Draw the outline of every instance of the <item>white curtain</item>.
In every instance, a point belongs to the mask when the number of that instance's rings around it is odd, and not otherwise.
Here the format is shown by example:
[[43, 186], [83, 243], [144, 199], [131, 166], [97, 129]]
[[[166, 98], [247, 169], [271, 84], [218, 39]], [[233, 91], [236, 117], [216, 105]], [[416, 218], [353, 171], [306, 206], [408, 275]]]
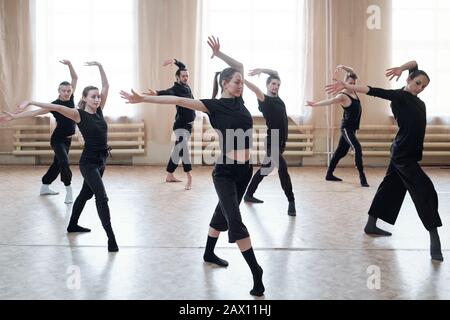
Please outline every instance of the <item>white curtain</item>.
[[[277, 70], [280, 75], [282, 83], [279, 96], [285, 101], [287, 109], [289, 115], [297, 117], [303, 113], [305, 73], [305, 37], [307, 22], [305, 18], [305, 8], [306, 4], [304, 0], [284, 0], [276, 3], [272, 0], [230, 0], [226, 1], [202, 0], [201, 29], [199, 34], [201, 73], [201, 97], [211, 97], [214, 72], [221, 70], [227, 66], [218, 59], [210, 60], [210, 49], [206, 42], [208, 35], [214, 35], [220, 38], [223, 51], [227, 54], [244, 64], [246, 74], [252, 68], [267, 68]], [[248, 109], [255, 115], [260, 115], [254, 94], [248, 90], [244, 90], [244, 98]], [[257, 84], [265, 93], [265, 81], [267, 77], [263, 75], [259, 77], [246, 77], [251, 81]]]
[[127, 108], [118, 95], [119, 89], [128, 89], [136, 84], [137, 31], [136, 14], [136, 0], [31, 0], [35, 8], [35, 26], [34, 30], [35, 42], [35, 81], [34, 96], [37, 101], [51, 101], [57, 98], [57, 92], [58, 84], [63, 81], [70, 81], [70, 75], [67, 66], [60, 64], [59, 60], [66, 59], [71, 60], [79, 76], [78, 86], [74, 96], [77, 103], [80, 98], [83, 88], [89, 85], [101, 86], [101, 79], [97, 68], [83, 66], [84, 62], [95, 60], [102, 63], [108, 78], [110, 86], [110, 92], [105, 110], [105, 115], [114, 118], [125, 115], [133, 116], [133, 109]]
[[[392, 1], [392, 23], [393, 27], [392, 48], [392, 58], [394, 65], [400, 65], [407, 61], [414, 59], [419, 63], [419, 68], [424, 70], [429, 74], [431, 81], [429, 86], [420, 96], [423, 101], [427, 104], [427, 110], [428, 118], [437, 117], [443, 117], [450, 121], [450, 109], [448, 105], [447, 83], [450, 76], [450, 1], [446, 0], [439, 0], [419, 1], [415, 1]], [[393, 86], [398, 87], [404, 85], [406, 76]], [[420, 23], [420, 28], [413, 28], [415, 23]]]

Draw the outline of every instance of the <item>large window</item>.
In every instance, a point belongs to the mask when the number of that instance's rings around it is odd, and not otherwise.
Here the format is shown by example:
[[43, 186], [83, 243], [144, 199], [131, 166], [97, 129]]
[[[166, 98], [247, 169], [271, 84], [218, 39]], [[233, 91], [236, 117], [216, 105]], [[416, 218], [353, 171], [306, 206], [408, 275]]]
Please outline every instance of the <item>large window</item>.
[[[221, 70], [227, 66], [215, 57], [214, 61], [209, 59], [211, 52], [206, 42], [207, 36], [212, 35], [219, 36], [224, 52], [244, 63], [246, 74], [250, 69], [259, 68], [275, 69], [279, 72], [282, 83], [280, 91], [280, 95], [286, 104], [288, 114], [300, 114], [303, 103], [303, 59], [304, 55], [303, 30], [303, 0], [283, 0], [279, 3], [269, 0], [202, 0], [201, 54], [199, 62], [202, 66], [201, 81], [201, 97], [211, 97], [214, 72]], [[254, 114], [260, 114], [254, 94], [247, 87], [243, 92], [247, 108]], [[265, 82], [268, 76], [250, 77], [246, 78], [255, 83], [266, 93]]]
[[136, 38], [136, 0], [34, 0], [35, 22], [35, 99], [42, 101], [51, 101], [57, 98], [57, 88], [59, 83], [65, 80], [70, 81], [70, 75], [67, 67], [57, 62], [62, 59], [67, 59], [71, 60], [79, 76], [78, 86], [75, 95], [76, 103], [80, 99], [83, 88], [88, 85], [94, 85], [100, 88], [101, 84], [98, 68], [94, 67], [85, 67], [83, 62], [95, 60], [102, 63], [107, 74], [110, 85], [109, 97], [105, 110], [105, 115], [115, 117], [122, 115], [129, 115], [133, 108], [125, 108], [118, 94], [120, 89], [128, 89], [136, 85]]
[[[450, 116], [450, 108], [448, 104], [448, 90], [447, 85], [450, 74], [450, 1], [446, 0], [414, 0], [402, 1], [392, 0], [393, 12], [393, 64], [398, 65], [409, 60], [415, 59], [419, 62], [419, 67], [427, 72], [431, 79], [430, 86], [421, 94], [421, 98], [427, 105], [427, 113], [431, 116]], [[394, 85], [398, 88], [398, 83]], [[404, 78], [400, 79], [404, 82]]]

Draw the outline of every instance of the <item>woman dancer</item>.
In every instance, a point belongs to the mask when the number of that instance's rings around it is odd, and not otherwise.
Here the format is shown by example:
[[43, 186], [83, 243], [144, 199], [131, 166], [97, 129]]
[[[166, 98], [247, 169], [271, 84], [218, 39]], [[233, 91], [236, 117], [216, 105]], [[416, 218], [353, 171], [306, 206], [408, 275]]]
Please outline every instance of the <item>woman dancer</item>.
[[[219, 200], [210, 224], [204, 257], [204, 261], [223, 266], [228, 266], [228, 262], [214, 255], [214, 248], [221, 232], [228, 230], [229, 242], [237, 244], [252, 272], [254, 284], [250, 294], [257, 296], [262, 296], [265, 290], [262, 280], [263, 271], [257, 262], [251, 243], [250, 236], [242, 221], [239, 206], [252, 175], [252, 165], [250, 164], [251, 134], [253, 122], [251, 115], [245, 106], [242, 97], [242, 93], [244, 84], [242, 64], [220, 51], [220, 41], [214, 37], [210, 37], [207, 41], [213, 52], [212, 58], [216, 56], [232, 67], [224, 69], [220, 74], [219, 83], [222, 90], [222, 95], [220, 99], [215, 98], [218, 91], [217, 78], [219, 74], [216, 73], [213, 99], [203, 99], [199, 100], [168, 96], [141, 96], [134, 92], [130, 93], [122, 91], [120, 95], [130, 103], [138, 103], [147, 102], [161, 104], [175, 104], [189, 109], [201, 111], [207, 113], [213, 126], [219, 133], [222, 155], [218, 158], [212, 175], [214, 184]], [[239, 136], [239, 132], [247, 133]]]
[[95, 195], [97, 211], [108, 238], [108, 251], [113, 252], [118, 252], [118, 248], [113, 230], [111, 225], [107, 194], [102, 179], [105, 170], [106, 162], [110, 149], [107, 144], [107, 124], [103, 116], [103, 109], [106, 103], [109, 87], [108, 81], [102, 65], [97, 62], [87, 62], [86, 66], [97, 66], [100, 72], [102, 83], [102, 88], [101, 92], [95, 86], [89, 86], [84, 89], [77, 109], [71, 109], [59, 105], [43, 103], [31, 101], [25, 101], [20, 105], [19, 109], [23, 110], [30, 105], [34, 105], [43, 109], [57, 112], [77, 123], [85, 142], [84, 148], [79, 163], [80, 171], [84, 179], [82, 188], [73, 206], [72, 213], [67, 230], [69, 233], [76, 232], [90, 232], [90, 229], [85, 228], [78, 226], [78, 220], [87, 201]]
[[388, 236], [392, 234], [377, 227], [376, 223], [379, 218], [393, 225], [397, 218], [407, 191], [408, 191], [415, 205], [416, 209], [423, 224], [430, 234], [430, 252], [432, 260], [443, 261], [440, 241], [437, 229], [442, 223], [438, 211], [438, 197], [431, 179], [425, 173], [418, 162], [422, 159], [423, 145], [427, 122], [425, 103], [417, 96], [429, 85], [430, 79], [426, 72], [419, 70], [416, 61], [411, 61], [399, 67], [391, 68], [386, 71], [386, 75], [391, 80], [395, 77], [399, 78], [405, 70], [409, 70], [406, 86], [397, 90], [388, 90], [366, 86], [356, 86], [334, 79], [334, 83], [326, 86], [326, 92], [334, 94], [344, 89], [362, 93], [391, 101], [391, 108], [398, 125], [399, 129], [391, 148], [391, 160], [384, 178], [378, 189], [368, 213], [369, 217], [364, 230], [366, 234], [373, 235]]

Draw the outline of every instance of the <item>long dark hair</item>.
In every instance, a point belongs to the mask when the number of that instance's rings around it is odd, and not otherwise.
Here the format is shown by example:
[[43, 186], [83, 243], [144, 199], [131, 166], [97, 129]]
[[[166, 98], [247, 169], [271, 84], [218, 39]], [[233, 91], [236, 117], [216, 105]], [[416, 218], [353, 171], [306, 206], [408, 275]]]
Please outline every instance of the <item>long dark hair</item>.
[[[88, 86], [86, 87], [85, 87], [82, 93], [82, 97], [86, 98], [89, 92], [89, 91], [94, 90], [100, 90], [97, 87], [93, 86]], [[78, 108], [82, 110], [85, 110], [86, 106], [86, 102], [81, 98], [78, 104]]]
[[217, 95], [219, 86], [220, 86], [221, 90], [222, 93], [223, 91], [223, 87], [222, 83], [223, 81], [227, 82], [231, 81], [231, 80], [236, 72], [240, 72], [239, 71], [233, 68], [227, 68], [220, 72], [216, 72], [215, 74], [213, 87], [213, 91], [212, 98], [215, 99]]

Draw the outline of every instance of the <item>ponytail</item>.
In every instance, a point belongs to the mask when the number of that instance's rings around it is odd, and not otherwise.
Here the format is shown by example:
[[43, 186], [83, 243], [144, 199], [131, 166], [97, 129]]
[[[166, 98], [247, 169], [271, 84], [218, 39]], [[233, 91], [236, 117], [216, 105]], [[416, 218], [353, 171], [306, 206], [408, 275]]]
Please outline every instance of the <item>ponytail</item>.
[[218, 91], [218, 87], [220, 86], [221, 90], [222, 93], [223, 91], [222, 81], [229, 82], [230, 82], [233, 77], [235, 73], [239, 73], [239, 71], [233, 68], [227, 68], [220, 72], [216, 72], [215, 74], [213, 88], [213, 92], [212, 99], [215, 99], [217, 95]]
[[217, 95], [218, 91], [219, 84], [218, 81], [219, 75], [222, 73], [220, 72], [216, 72], [214, 78], [213, 86], [213, 90], [212, 99], [215, 99]]

